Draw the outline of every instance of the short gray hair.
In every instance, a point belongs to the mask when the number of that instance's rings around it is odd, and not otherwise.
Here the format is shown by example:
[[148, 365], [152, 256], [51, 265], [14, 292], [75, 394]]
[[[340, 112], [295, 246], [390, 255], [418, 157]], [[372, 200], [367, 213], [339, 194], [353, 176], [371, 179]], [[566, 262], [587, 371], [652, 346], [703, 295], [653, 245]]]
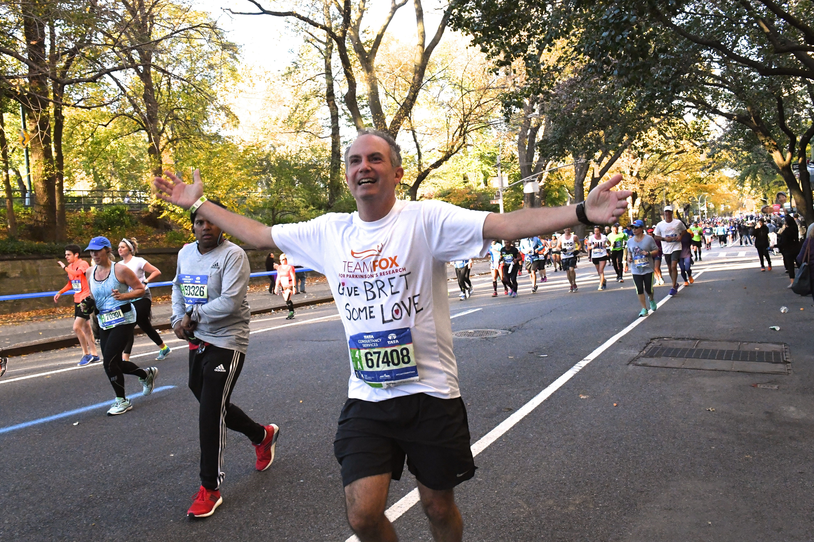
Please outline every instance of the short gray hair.
[[[380, 138], [387, 142], [390, 150], [390, 158], [391, 164], [394, 168], [398, 168], [402, 166], [402, 160], [400, 152], [401, 151], [400, 147], [392, 136], [387, 132], [371, 128], [364, 128], [358, 131], [356, 139], [354, 141], [360, 137], [366, 135], [372, 135]], [[345, 166], [347, 172], [347, 163], [351, 144], [346, 149], [344, 154]]]

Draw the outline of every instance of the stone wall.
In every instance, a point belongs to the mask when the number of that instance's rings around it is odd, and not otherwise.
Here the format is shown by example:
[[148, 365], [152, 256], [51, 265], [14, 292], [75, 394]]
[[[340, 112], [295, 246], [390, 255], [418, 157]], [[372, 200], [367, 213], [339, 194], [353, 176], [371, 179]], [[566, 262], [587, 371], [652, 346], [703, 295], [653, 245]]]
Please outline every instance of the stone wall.
[[[47, 258], [23, 256], [19, 257], [0, 257], [0, 296], [42, 292], [57, 291], [67, 284], [67, 275], [58, 264], [56, 258]], [[139, 256], [143, 257], [163, 272], [158, 281], [171, 281], [175, 274], [177, 254], [177, 249], [153, 249], [139, 252]], [[54, 303], [52, 297], [8, 301], [0, 301], [0, 315], [54, 307]], [[250, 248], [246, 250], [249, 259], [252, 273], [265, 271], [265, 262], [266, 252]], [[73, 295], [67, 291], [59, 300], [60, 306], [73, 306]], [[153, 288], [153, 295], [170, 295], [171, 287]], [[268, 277], [251, 278], [252, 283], [268, 283]], [[83, 259], [92, 264], [90, 258], [83, 254]]]

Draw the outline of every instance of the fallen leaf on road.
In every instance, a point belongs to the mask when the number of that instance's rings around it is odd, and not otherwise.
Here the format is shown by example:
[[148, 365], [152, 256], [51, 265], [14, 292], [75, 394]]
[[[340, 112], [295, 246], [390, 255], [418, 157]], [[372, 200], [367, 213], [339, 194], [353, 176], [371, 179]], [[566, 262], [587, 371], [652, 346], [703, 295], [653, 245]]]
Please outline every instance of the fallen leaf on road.
[[713, 408], [707, 408], [706, 410], [710, 412], [715, 412], [715, 409]]
[[580, 394], [579, 397], [581, 399], [586, 399], [590, 397], [591, 396], [587, 395]]

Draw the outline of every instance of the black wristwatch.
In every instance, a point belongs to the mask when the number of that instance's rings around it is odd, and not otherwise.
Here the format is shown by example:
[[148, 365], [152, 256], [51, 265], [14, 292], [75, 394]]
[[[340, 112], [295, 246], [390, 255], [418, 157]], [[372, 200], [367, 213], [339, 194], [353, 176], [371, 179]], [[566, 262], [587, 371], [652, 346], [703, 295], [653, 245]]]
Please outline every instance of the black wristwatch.
[[577, 204], [576, 208], [576, 212], [577, 218], [579, 222], [587, 226], [593, 226], [594, 224], [588, 219], [585, 208], [585, 203], [584, 201]]
[[192, 319], [192, 317], [194, 309], [194, 305], [191, 305], [186, 308], [185, 313], [188, 316]]

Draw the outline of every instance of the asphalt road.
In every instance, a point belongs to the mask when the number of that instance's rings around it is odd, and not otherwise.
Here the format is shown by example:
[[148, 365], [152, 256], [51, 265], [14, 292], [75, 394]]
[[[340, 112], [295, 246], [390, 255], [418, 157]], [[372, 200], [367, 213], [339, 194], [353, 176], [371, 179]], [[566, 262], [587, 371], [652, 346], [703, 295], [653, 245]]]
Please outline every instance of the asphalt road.
[[[640, 320], [632, 282], [608, 281], [608, 290], [599, 293], [592, 265], [580, 265], [580, 293], [568, 294], [564, 273], [549, 273], [550, 280], [533, 295], [523, 274], [519, 298], [491, 297], [491, 284], [477, 276], [473, 298], [459, 302], [455, 285], [450, 283], [453, 330], [492, 329], [510, 332], [490, 339], [455, 339], [455, 349], [479, 469], [474, 479], [461, 485], [455, 494], [464, 518], [466, 541], [810, 541], [814, 532], [812, 469], [814, 455], [813, 335], [811, 299], [792, 295], [780, 270], [760, 274], [751, 249], [741, 258], [737, 247], [705, 256], [697, 282], [664, 302], [656, 314]], [[198, 487], [197, 402], [186, 387], [187, 357], [178, 340], [168, 361], [153, 362], [155, 348], [137, 339], [134, 362], [160, 367], [155, 394], [142, 398], [136, 377], [126, 377], [134, 409], [121, 417], [104, 416], [113, 394], [100, 365], [75, 370], [76, 348], [16, 358], [0, 384], [0, 540], [110, 540], [171, 541], [243, 540], [346, 541], [352, 535], [345, 521], [342, 488], [332, 446], [337, 416], [345, 398], [349, 371], [343, 331], [335, 307], [327, 305], [300, 310], [292, 323], [277, 315], [254, 318], [248, 358], [232, 399], [260, 423], [276, 423], [282, 428], [275, 463], [264, 473], [254, 471], [254, 450], [242, 435], [230, 433], [225, 454], [224, 502], [212, 518], [190, 522], [184, 515]], [[662, 337], [786, 343], [793, 359], [788, 376], [644, 367], [629, 364], [652, 339]], [[390, 505], [397, 504], [395, 527], [403, 541], [432, 540], [419, 505], [410, 505], [414, 480], [408, 475], [391, 486]], [[660, 286], [657, 298], [665, 298], [669, 287]]]

